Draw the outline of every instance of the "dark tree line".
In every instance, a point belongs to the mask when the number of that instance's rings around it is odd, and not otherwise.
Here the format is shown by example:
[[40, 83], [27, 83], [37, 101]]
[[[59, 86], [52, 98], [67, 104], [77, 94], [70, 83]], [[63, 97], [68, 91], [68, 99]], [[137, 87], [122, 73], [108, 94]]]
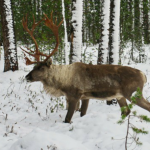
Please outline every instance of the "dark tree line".
[[[149, 1], [147, 0], [121, 0], [120, 17], [120, 27], [121, 35], [123, 42], [130, 41], [133, 37], [135, 42], [139, 43], [142, 35], [143, 38], [144, 36], [144, 40], [143, 42], [148, 45], [150, 41], [149, 36], [149, 12], [150, 10], [149, 5]], [[57, 1], [53, 0], [48, 1], [46, 0], [30, 1], [32, 0], [16, 0], [12, 1], [12, 9], [14, 16], [15, 27], [16, 35], [16, 40], [19, 41], [27, 43], [29, 42], [28, 37], [28, 36], [23, 30], [21, 22], [22, 18], [27, 12], [29, 17], [29, 22], [32, 22], [32, 15], [34, 14], [36, 19], [39, 20], [42, 16], [43, 13], [50, 14], [51, 10], [55, 11], [54, 12], [54, 15], [57, 16], [58, 20], [61, 20], [62, 16], [62, 1], [60, 0]], [[100, 16], [102, 16], [102, 14], [103, 0], [101, 1], [95, 1], [87, 0], [82, 2], [84, 7], [83, 10], [83, 43], [86, 43], [97, 44], [100, 42], [101, 32], [100, 33], [101, 20]], [[71, 8], [72, 1], [70, 0], [65, 0], [65, 18], [66, 16], [68, 38], [70, 39], [71, 25], [71, 16], [72, 6]], [[44, 30], [37, 31], [37, 36], [40, 40], [45, 38], [46, 34], [47, 34], [48, 30], [44, 29]], [[61, 31], [61, 35], [63, 38], [63, 28]], [[132, 30], [134, 34], [134, 35], [138, 35], [140, 36], [132, 36]], [[47, 31], [47, 32], [43, 33], [42, 31]], [[136, 38], [140, 38], [140, 39], [136, 39]], [[142, 16], [142, 18], [139, 17]]]

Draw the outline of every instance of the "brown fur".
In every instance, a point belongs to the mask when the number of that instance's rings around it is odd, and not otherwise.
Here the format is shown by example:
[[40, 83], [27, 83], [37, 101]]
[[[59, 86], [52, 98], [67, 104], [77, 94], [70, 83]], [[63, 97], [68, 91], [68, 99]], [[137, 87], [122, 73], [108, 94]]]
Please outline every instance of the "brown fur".
[[[136, 91], [138, 86], [142, 91], [145, 81], [146, 83], [146, 78], [144, 74], [139, 70], [129, 67], [125, 66], [113, 65], [91, 65], [80, 63], [74, 63], [70, 65], [53, 65], [46, 63], [40, 63], [26, 76], [27, 80], [32, 81], [41, 81], [43, 84], [46, 92], [57, 97], [60, 96], [66, 96], [67, 100], [69, 104], [68, 112], [66, 117], [65, 122], [70, 122], [74, 112], [77, 102], [82, 98], [81, 116], [85, 115], [88, 105], [89, 99], [110, 100], [117, 97], [120, 107], [127, 106], [126, 99], [131, 100], [132, 93]], [[148, 102], [142, 97], [142, 99], [137, 100], [137, 105], [149, 111], [150, 111], [150, 103]], [[127, 116], [130, 112], [128, 108], [125, 113]]]

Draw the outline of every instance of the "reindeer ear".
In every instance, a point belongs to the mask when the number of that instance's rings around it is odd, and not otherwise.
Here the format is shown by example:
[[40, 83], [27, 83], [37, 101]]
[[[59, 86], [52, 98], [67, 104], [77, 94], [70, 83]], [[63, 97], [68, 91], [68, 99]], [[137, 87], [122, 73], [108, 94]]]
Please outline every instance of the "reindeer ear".
[[50, 58], [46, 61], [46, 64], [49, 68], [52, 63], [52, 59]]

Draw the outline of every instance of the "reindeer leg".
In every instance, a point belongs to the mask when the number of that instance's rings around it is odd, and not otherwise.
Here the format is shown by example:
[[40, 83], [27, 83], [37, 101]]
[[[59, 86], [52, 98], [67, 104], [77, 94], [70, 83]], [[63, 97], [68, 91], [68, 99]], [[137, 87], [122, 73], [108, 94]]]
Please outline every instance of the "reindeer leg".
[[121, 107], [126, 107], [126, 109], [120, 114], [122, 115], [126, 115], [127, 117], [130, 113], [130, 110], [129, 109], [125, 98], [123, 97], [121, 98], [117, 98], [117, 100], [121, 109]]
[[65, 123], [71, 123], [71, 119], [74, 113], [76, 106], [76, 105], [79, 100], [71, 100], [69, 103], [68, 111], [65, 119]]
[[75, 110], [78, 111], [80, 110], [80, 101], [78, 101], [76, 105], [76, 106]]
[[81, 117], [85, 115], [88, 107], [89, 101], [89, 99], [84, 99], [82, 100], [81, 111], [80, 117], [81, 115]]
[[66, 109], [67, 111], [69, 107], [69, 103], [67, 97], [66, 99]]
[[[143, 95], [141, 99], [136, 99], [136, 105], [137, 105], [146, 110], [150, 112], [150, 102], [149, 102], [143, 98]], [[129, 100], [131, 101], [130, 97]]]
[[[76, 105], [76, 106], [75, 110], [78, 111], [80, 111], [80, 101], [78, 101]], [[69, 103], [67, 99], [66, 100], [66, 109], [67, 111], [69, 107]]]

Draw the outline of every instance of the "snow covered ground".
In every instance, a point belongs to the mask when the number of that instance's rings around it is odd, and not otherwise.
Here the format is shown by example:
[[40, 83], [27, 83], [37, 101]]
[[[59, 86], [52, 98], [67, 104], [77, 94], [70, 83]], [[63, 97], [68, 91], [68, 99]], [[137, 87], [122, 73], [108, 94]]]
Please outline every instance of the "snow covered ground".
[[[11, 72], [11, 71], [3, 73], [3, 64], [4, 66], [3, 58], [0, 62], [0, 150], [124, 150], [126, 132], [127, 128], [127, 122], [121, 125], [117, 123], [120, 118], [120, 109], [118, 105], [108, 106], [105, 101], [91, 100], [90, 101], [89, 107], [86, 115], [81, 118], [79, 112], [75, 112], [72, 119], [73, 123], [69, 124], [62, 123], [68, 110], [65, 110], [65, 98], [63, 97], [55, 99], [44, 93], [43, 88], [41, 83], [28, 83], [24, 80], [24, 76], [32, 69], [32, 66], [25, 66], [24, 62], [23, 62], [21, 57], [19, 57], [19, 71]], [[134, 148], [137, 150], [149, 150], [150, 147], [150, 124], [142, 121], [136, 118], [132, 118], [132, 123], [139, 128], [143, 128], [149, 132], [149, 134], [145, 135], [138, 135], [139, 139], [144, 145], [137, 147], [134, 142], [128, 149], [130, 150]], [[149, 64], [138, 64], [132, 63], [131, 66], [137, 68], [141, 70], [146, 74], [148, 81], [144, 88], [144, 97], [150, 102], [150, 69]], [[135, 105], [134, 109], [139, 114], [148, 115], [146, 116], [150, 117], [150, 113], [143, 109]], [[90, 58], [94, 58], [93, 61], [94, 63], [95, 58], [89, 55]], [[92, 50], [92, 54], [97, 52], [94, 50]], [[129, 132], [132, 134], [132, 131]]]

